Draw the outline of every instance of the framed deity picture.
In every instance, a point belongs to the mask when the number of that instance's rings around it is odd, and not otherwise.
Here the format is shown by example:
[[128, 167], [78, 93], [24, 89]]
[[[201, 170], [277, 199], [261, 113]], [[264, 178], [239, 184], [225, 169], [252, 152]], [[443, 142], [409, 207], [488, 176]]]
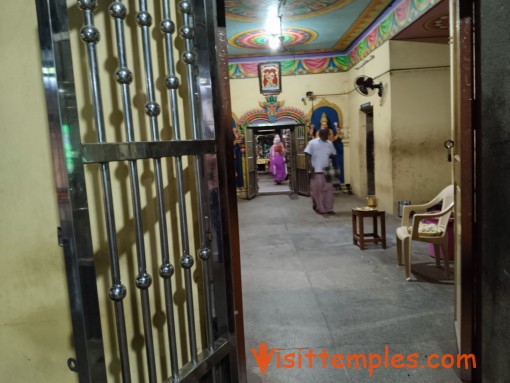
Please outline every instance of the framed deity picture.
[[277, 94], [281, 93], [281, 67], [279, 62], [273, 62], [269, 63], [260, 63], [258, 66], [258, 70], [260, 90], [260, 94]]

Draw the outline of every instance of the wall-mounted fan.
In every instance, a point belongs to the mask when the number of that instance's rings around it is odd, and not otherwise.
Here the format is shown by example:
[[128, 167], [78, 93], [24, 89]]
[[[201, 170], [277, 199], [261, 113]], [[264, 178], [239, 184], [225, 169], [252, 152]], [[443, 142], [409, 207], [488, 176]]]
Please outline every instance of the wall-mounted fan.
[[386, 98], [386, 93], [387, 85], [381, 84], [383, 83], [375, 84], [373, 78], [366, 76], [362, 75], [355, 79], [355, 88], [361, 95], [366, 96], [371, 96], [376, 93], [376, 88], [378, 94], [381, 99], [380, 103], [381, 107], [384, 103]]
[[375, 93], [375, 89], [379, 89], [378, 93], [382, 98], [382, 92], [383, 88], [382, 83], [375, 84], [373, 79], [367, 76], [362, 76], [356, 77], [355, 82], [355, 87], [357, 91], [361, 94], [365, 96], [371, 96]]
[[382, 93], [380, 97], [380, 106], [383, 106], [386, 100], [388, 92], [388, 85], [386, 82], [384, 85], [380, 84], [382, 85], [382, 89], [379, 91]]

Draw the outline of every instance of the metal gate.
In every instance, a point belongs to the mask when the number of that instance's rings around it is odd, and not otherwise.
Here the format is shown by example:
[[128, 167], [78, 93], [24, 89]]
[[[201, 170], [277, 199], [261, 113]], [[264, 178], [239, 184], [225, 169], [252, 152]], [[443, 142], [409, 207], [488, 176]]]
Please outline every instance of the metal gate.
[[254, 136], [253, 129], [247, 128], [245, 138], [245, 148], [247, 169], [246, 174], [246, 198], [249, 199], [254, 198], [258, 193], [258, 186], [257, 167], [256, 144], [254, 141]]
[[[234, 382], [244, 380], [243, 350], [242, 307], [238, 265], [237, 214], [232, 170], [224, 159], [233, 157], [230, 136], [227, 61], [223, 16], [222, 2], [182, 0], [176, 5], [167, 0], [154, 1], [152, 13], [145, 0], [100, 4], [94, 0], [80, 0], [68, 8], [65, 0], [36, 0], [42, 60], [42, 69], [48, 113], [60, 218], [59, 241], [64, 250], [76, 356], [68, 360], [68, 367], [78, 374], [80, 382], [106, 383], [108, 374], [123, 382]], [[74, 55], [87, 69], [82, 75], [90, 87], [77, 95], [72, 60], [73, 33], [83, 41], [82, 50]], [[97, 219], [90, 208], [91, 200], [98, 200], [102, 217]], [[101, 75], [108, 77], [113, 96], [105, 96]], [[154, 68], [164, 69], [160, 88]], [[89, 177], [95, 176], [99, 187], [90, 187]], [[104, 289], [99, 279], [107, 279], [108, 288]], [[119, 110], [106, 111], [117, 102]], [[133, 84], [143, 84], [143, 92]], [[153, 26], [158, 26], [161, 33], [155, 33]], [[154, 44], [160, 48], [154, 56]], [[126, 225], [119, 230], [119, 220]], [[194, 252], [201, 261], [195, 262]], [[85, 100], [80, 106], [80, 94]]]
[[294, 134], [293, 138], [294, 142], [294, 146], [296, 149], [296, 175], [294, 184], [295, 192], [302, 195], [308, 196], [310, 195], [309, 188], [309, 169], [304, 150], [307, 144], [307, 140], [305, 126], [299, 124], [294, 130]]

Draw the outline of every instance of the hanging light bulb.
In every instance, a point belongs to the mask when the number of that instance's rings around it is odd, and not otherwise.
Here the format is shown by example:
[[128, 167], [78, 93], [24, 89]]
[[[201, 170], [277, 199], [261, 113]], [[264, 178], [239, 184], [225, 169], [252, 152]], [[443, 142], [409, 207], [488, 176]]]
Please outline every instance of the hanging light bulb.
[[270, 37], [269, 35], [268, 44], [269, 48], [273, 50], [278, 50], [281, 46], [281, 41], [277, 35], [271, 35]]
[[280, 7], [284, 5], [285, 1], [280, 0], [278, 7], [273, 6], [269, 8], [266, 20], [266, 24], [265, 29], [268, 36], [267, 41], [268, 46], [271, 50], [280, 51], [284, 50], [283, 40], [284, 41], [282, 26], [282, 16], [283, 16], [280, 12]]
[[274, 6], [273, 6], [269, 8], [267, 15], [265, 28], [267, 36], [268, 35], [277, 35], [279, 32], [279, 23], [278, 8]]

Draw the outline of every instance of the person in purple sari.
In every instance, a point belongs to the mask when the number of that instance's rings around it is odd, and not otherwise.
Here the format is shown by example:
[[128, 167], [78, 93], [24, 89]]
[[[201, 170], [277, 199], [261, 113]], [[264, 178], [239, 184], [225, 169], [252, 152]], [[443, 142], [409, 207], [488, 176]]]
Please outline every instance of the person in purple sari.
[[280, 137], [276, 135], [274, 139], [273, 144], [270, 149], [269, 154], [269, 170], [273, 175], [274, 180], [276, 184], [280, 184], [282, 182], [286, 179], [287, 172], [285, 160], [285, 155], [286, 151], [284, 146], [280, 139]]

